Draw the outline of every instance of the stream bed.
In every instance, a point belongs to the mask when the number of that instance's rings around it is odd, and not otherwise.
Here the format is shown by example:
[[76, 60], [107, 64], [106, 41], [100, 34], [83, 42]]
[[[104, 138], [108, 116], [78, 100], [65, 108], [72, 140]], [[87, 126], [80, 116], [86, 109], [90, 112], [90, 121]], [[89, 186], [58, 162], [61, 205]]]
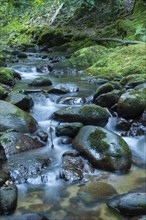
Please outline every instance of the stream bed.
[[[34, 102], [34, 106], [31, 108], [30, 113], [37, 121], [40, 129], [48, 134], [48, 139], [45, 146], [36, 150], [32, 150], [19, 154], [13, 155], [13, 161], [19, 162], [22, 159], [27, 158], [31, 159], [35, 157], [43, 158], [46, 157], [51, 161], [44, 176], [44, 182], [42, 183], [38, 177], [30, 180], [30, 184], [22, 183], [20, 184], [16, 182], [18, 190], [18, 196], [17, 209], [13, 214], [6, 216], [1, 216], [0, 219], [7, 220], [18, 215], [29, 213], [37, 213], [44, 216], [48, 219], [53, 220], [117, 220], [132, 219], [132, 217], [123, 216], [107, 207], [106, 200], [95, 202], [90, 204], [90, 198], [81, 199], [78, 193], [81, 187], [90, 182], [99, 181], [108, 184], [119, 194], [121, 194], [141, 188], [145, 188], [146, 174], [145, 167], [132, 164], [131, 168], [127, 173], [111, 172], [105, 171], [98, 169], [92, 169], [85, 158], [83, 158], [86, 168], [83, 174], [82, 180], [74, 181], [67, 181], [60, 177], [62, 162], [62, 155], [67, 151], [73, 151], [74, 149], [68, 137], [64, 136], [57, 137], [55, 133], [56, 128], [59, 126], [59, 122], [53, 119], [52, 116], [54, 112], [63, 108], [73, 106], [77, 107], [86, 104], [91, 104], [94, 92], [100, 84], [96, 84], [82, 74], [82, 71], [78, 71], [74, 69], [70, 69], [64, 65], [65, 58], [61, 55], [54, 55], [54, 57], [60, 58], [60, 62], [55, 63], [53, 71], [49, 72], [44, 68], [47, 64], [52, 62], [52, 54], [47, 54], [46, 59], [41, 59], [45, 54], [37, 53], [27, 53], [28, 57], [14, 64], [9, 64], [9, 66], [21, 75], [22, 79], [17, 82], [13, 90], [25, 90]], [[138, 160], [146, 161], [146, 149], [145, 145], [146, 139], [144, 135], [140, 136], [130, 137], [123, 137], [129, 146], [134, 156], [138, 158]], [[75, 91], [65, 94], [59, 94], [47, 92], [56, 85], [61, 83], [69, 83], [78, 87], [79, 91]], [[52, 85], [39, 88], [27, 86], [35, 77], [46, 76], [52, 81]], [[106, 128], [120, 134], [120, 132], [115, 130], [116, 117], [111, 114], [111, 116], [105, 128]], [[63, 102], [63, 100], [67, 100], [69, 98], [73, 101]], [[71, 98], [76, 97], [76, 99], [71, 99]], [[11, 158], [10, 158], [8, 163], [10, 163]]]

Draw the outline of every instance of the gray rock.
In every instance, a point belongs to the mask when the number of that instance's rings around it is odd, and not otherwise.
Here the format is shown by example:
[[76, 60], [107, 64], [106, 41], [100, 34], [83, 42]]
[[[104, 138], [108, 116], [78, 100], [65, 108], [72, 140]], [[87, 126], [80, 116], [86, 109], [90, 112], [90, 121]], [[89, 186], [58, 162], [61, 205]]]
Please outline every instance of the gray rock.
[[86, 99], [85, 98], [75, 97], [64, 97], [66, 98], [62, 97], [59, 101], [58, 103], [60, 104], [73, 105], [78, 105], [85, 104], [86, 103]]
[[60, 123], [56, 128], [56, 135], [59, 136], [68, 136], [74, 138], [77, 134], [79, 131], [82, 126], [83, 128], [83, 124], [78, 122], [74, 122], [72, 123]]
[[20, 92], [11, 92], [8, 96], [6, 100], [7, 101], [15, 105], [21, 109], [23, 110], [27, 110], [31, 108], [34, 104], [33, 100], [32, 99], [32, 98], [27, 95], [19, 93]]
[[85, 126], [80, 129], [80, 130], [78, 134], [75, 138], [72, 143], [76, 150], [77, 150], [87, 158], [92, 165], [105, 170], [116, 171], [124, 171], [128, 170], [131, 166], [131, 152], [128, 146], [122, 137], [110, 131], [100, 127], [92, 126]]
[[54, 116], [53, 114], [54, 119], [56, 119], [63, 122], [79, 122], [84, 124], [85, 125], [94, 125], [105, 126], [108, 121], [109, 115], [109, 114], [106, 109], [103, 108], [99, 106], [93, 105], [83, 105], [85, 106], [77, 107], [72, 107], [64, 108], [58, 111], [54, 112]]
[[143, 193], [133, 192], [131, 193], [130, 193], [119, 195], [115, 197], [108, 201], [107, 205], [113, 209], [119, 212], [124, 215], [129, 215], [133, 216], [142, 215], [146, 215], [146, 193]]
[[17, 191], [17, 187], [13, 184], [9, 185], [3, 186], [0, 188], [0, 214], [9, 214], [15, 211], [17, 204], [17, 193], [18, 195]]
[[0, 137], [0, 144], [3, 148], [7, 157], [11, 155], [26, 151], [32, 149], [34, 149], [42, 147], [45, 145], [44, 143], [37, 140], [30, 136], [26, 135], [22, 133], [16, 132], [6, 132], [1, 136]]
[[49, 220], [49, 219], [43, 216], [38, 215], [40, 214], [32, 213], [26, 213], [28, 214], [19, 215], [10, 217], [8, 220]]
[[52, 81], [46, 77], [38, 77], [36, 78], [31, 82], [27, 85], [31, 86], [48, 86], [52, 85]]
[[8, 180], [9, 180], [10, 176], [10, 174], [6, 172], [1, 169], [0, 172], [0, 187], [3, 186], [4, 183]]
[[63, 94], [77, 92], [79, 91], [79, 89], [76, 85], [72, 84], [59, 84], [57, 85], [53, 88], [50, 90], [49, 89], [49, 93]]
[[14, 129], [21, 132], [34, 132], [37, 128], [38, 125], [35, 119], [30, 115], [14, 105], [9, 103], [5, 101], [0, 100], [0, 132], [3, 132], [9, 129]]

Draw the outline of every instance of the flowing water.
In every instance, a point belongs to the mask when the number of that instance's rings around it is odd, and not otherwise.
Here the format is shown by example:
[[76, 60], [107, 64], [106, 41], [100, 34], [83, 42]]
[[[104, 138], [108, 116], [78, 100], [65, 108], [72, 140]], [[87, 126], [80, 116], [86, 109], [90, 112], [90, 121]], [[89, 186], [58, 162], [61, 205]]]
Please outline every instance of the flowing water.
[[[107, 220], [129, 219], [113, 211], [108, 208], [105, 203], [98, 203], [91, 207], [86, 205], [78, 199], [77, 193], [81, 186], [87, 182], [95, 180], [101, 180], [109, 184], [115, 188], [118, 193], [125, 193], [131, 190], [144, 186], [146, 175], [145, 170], [142, 166], [138, 166], [133, 164], [129, 172], [125, 174], [113, 173], [95, 169], [95, 170], [92, 174], [89, 169], [85, 174], [82, 181], [71, 183], [59, 178], [60, 168], [61, 170], [62, 154], [68, 150], [73, 149], [71, 144], [61, 144], [62, 137], [55, 137], [55, 129], [58, 125], [57, 121], [52, 120], [52, 116], [53, 112], [70, 105], [58, 104], [58, 100], [62, 97], [67, 97], [71, 96], [76, 97], [81, 97], [85, 99], [86, 103], [90, 103], [92, 96], [98, 85], [90, 83], [88, 78], [84, 77], [81, 73], [73, 69], [66, 68], [63, 64], [64, 59], [62, 59], [62, 63], [51, 73], [43, 73], [38, 71], [38, 67], [47, 65], [50, 59], [41, 59], [41, 54], [28, 54], [28, 58], [23, 60], [15, 65], [10, 63], [11, 67], [21, 74], [22, 80], [17, 82], [14, 89], [19, 90], [29, 90], [29, 95], [34, 99], [34, 105], [29, 113], [38, 121], [39, 129], [44, 131], [50, 134], [50, 127], [53, 131], [52, 135], [54, 148], [51, 147], [52, 144], [49, 135], [48, 141], [45, 147], [16, 155], [15, 158], [24, 158], [30, 156], [32, 157], [36, 155], [42, 156], [47, 155], [51, 160], [51, 164], [47, 172], [47, 179], [45, 184], [40, 184], [38, 179], [34, 179], [34, 184], [18, 184], [18, 202], [16, 211], [12, 216], [33, 212], [43, 214], [51, 220], [87, 220], [85, 219], [96, 220], [100, 219]], [[47, 76], [52, 80], [53, 86], [59, 83], [73, 83], [79, 87], [79, 92], [64, 94], [66, 95], [59, 95], [41, 92], [40, 88], [38, 89], [27, 86], [30, 81], [38, 76]], [[137, 157], [139, 161], [146, 161], [146, 156], [145, 136], [139, 137], [126, 137], [124, 138], [133, 152], [133, 156]], [[116, 118], [111, 117], [106, 127], [107, 128], [116, 132], [115, 127]], [[10, 219], [11, 216], [2, 216], [1, 219]], [[49, 90], [52, 86], [48, 87], [43, 87], [44, 91]]]

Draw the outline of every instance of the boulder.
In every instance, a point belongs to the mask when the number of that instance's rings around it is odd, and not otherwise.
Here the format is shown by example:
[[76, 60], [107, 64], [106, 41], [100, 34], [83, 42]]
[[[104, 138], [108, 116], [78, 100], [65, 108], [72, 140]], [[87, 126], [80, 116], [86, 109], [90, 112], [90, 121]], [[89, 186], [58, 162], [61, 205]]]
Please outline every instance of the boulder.
[[3, 186], [4, 183], [8, 180], [9, 180], [10, 176], [10, 174], [6, 172], [1, 169], [0, 172], [0, 187]]
[[0, 137], [0, 146], [2, 146], [5, 151], [6, 156], [9, 157], [11, 155], [26, 151], [32, 149], [34, 149], [42, 147], [45, 145], [44, 143], [39, 141], [31, 136], [26, 135], [22, 133], [11, 131], [13, 132], [7, 132], [3, 133]]
[[117, 112], [119, 116], [129, 119], [130, 118], [135, 118], [141, 115], [146, 107], [146, 88], [143, 88], [139, 90], [129, 90], [121, 96], [118, 102], [117, 108]]
[[12, 70], [8, 68], [1, 67], [0, 70], [0, 83], [5, 84], [11, 86], [13, 86], [15, 83], [14, 75], [13, 74], [13, 70]]
[[0, 100], [0, 132], [3, 132], [9, 129], [14, 129], [21, 132], [34, 132], [37, 128], [38, 125], [35, 119], [30, 115], [14, 105], [5, 101]]
[[144, 192], [132, 192], [130, 193], [119, 195], [113, 198], [107, 202], [107, 205], [111, 208], [119, 212], [124, 215], [136, 216], [141, 215], [146, 215], [146, 193]]
[[62, 167], [61, 178], [63, 178], [68, 181], [72, 182], [77, 181], [82, 179], [83, 177], [84, 162], [82, 158], [80, 157], [78, 152], [74, 152], [73, 151], [69, 152], [65, 152], [62, 157]]
[[12, 184], [8, 184], [10, 185], [5, 185], [0, 188], [0, 214], [9, 214], [15, 211], [17, 204], [17, 200], [18, 194], [16, 185]]
[[29, 110], [34, 104], [33, 100], [30, 96], [23, 94], [22, 94], [18, 92], [11, 92], [8, 96], [6, 100], [7, 101], [15, 105], [21, 109], [24, 110]]
[[84, 124], [85, 125], [93, 125], [104, 126], [107, 124], [109, 116], [109, 114], [106, 109], [103, 108], [99, 106], [93, 105], [83, 105], [85, 106], [76, 107], [72, 107], [64, 108], [55, 112], [54, 113], [53, 118], [63, 122], [79, 122]]
[[79, 90], [79, 89], [76, 85], [72, 84], [68, 84], [70, 83], [66, 84], [58, 84], [53, 88], [50, 90], [49, 89], [49, 93], [62, 94], [71, 93], [80, 91]]
[[102, 169], [112, 171], [127, 171], [131, 166], [131, 161], [132, 159], [131, 152], [128, 146], [122, 137], [106, 129], [100, 127], [94, 126], [85, 126], [80, 129], [80, 130], [78, 134], [75, 138], [72, 143], [76, 150], [77, 150], [88, 159], [91, 164], [96, 167]]
[[79, 131], [82, 126], [83, 128], [83, 124], [78, 122], [74, 122], [72, 123], [60, 123], [56, 128], [56, 135], [59, 136], [68, 136], [74, 138], [77, 134]]
[[38, 77], [36, 78], [31, 82], [27, 85], [31, 86], [48, 86], [52, 85], [52, 81], [46, 77]]
[[73, 105], [82, 105], [86, 103], [86, 99], [81, 97], [62, 97], [59, 101], [58, 103], [60, 104]]

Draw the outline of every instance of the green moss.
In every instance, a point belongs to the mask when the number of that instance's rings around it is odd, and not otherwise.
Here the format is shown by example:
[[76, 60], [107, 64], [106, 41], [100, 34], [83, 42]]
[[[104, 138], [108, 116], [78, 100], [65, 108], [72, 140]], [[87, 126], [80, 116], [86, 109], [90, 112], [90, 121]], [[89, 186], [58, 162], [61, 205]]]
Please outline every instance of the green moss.
[[95, 130], [95, 131], [90, 134], [87, 140], [89, 141], [90, 145], [91, 148], [99, 152], [100, 153], [104, 153], [109, 149], [110, 145], [106, 144], [108, 143], [106, 142], [102, 139], [106, 138], [106, 134], [102, 131], [98, 129]]
[[145, 57], [146, 48], [145, 44], [139, 44], [137, 45], [132, 45], [124, 47], [119, 47], [114, 49], [114, 51], [110, 52], [99, 59], [99, 61], [97, 62], [92, 66], [87, 69], [86, 69], [85, 73], [89, 74], [90, 75], [96, 75], [99, 77], [108, 79], [112, 79], [116, 77], [120, 77], [127, 76], [133, 74], [145, 74], [146, 70], [146, 64], [145, 66], [146, 60], [146, 55]]
[[134, 74], [127, 76], [121, 79], [121, 82], [120, 80], [121, 85], [135, 85], [140, 84], [146, 82], [146, 74]]
[[10, 69], [1, 67], [0, 70], [0, 82], [6, 84], [10, 85], [14, 84], [14, 80], [13, 71]]

